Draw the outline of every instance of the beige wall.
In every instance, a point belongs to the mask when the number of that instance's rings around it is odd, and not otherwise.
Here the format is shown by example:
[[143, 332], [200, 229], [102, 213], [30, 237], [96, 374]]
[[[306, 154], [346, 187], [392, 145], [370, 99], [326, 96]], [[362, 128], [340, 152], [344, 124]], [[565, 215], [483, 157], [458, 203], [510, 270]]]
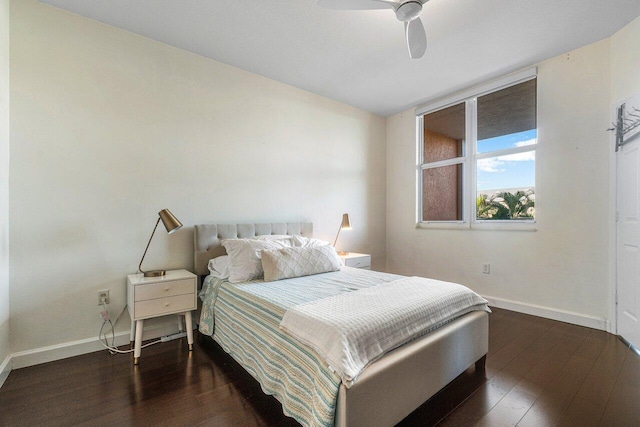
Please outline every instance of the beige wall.
[[9, 0], [0, 0], [0, 386], [3, 381], [2, 365], [10, 354], [9, 337], [9, 317], [10, 312], [9, 299], [10, 294], [9, 287], [9, 221], [8, 217], [9, 209]]
[[[134, 272], [160, 209], [168, 207], [186, 226], [170, 237], [159, 227], [144, 264], [147, 268], [192, 268], [192, 225], [207, 222], [314, 221], [316, 237], [333, 240], [344, 212], [349, 212], [354, 230], [340, 234], [339, 249], [372, 253], [375, 269], [385, 265], [385, 119], [363, 111], [30, 0], [12, 2], [11, 111], [11, 316], [14, 351], [19, 352], [98, 336], [99, 323], [96, 290], [110, 289], [114, 316], [125, 304], [125, 276]], [[118, 330], [128, 330], [127, 315]]]
[[[536, 196], [537, 232], [416, 229], [415, 136], [415, 117], [412, 109], [388, 118], [387, 127], [387, 263], [389, 271], [412, 275], [422, 275], [466, 284], [483, 295], [502, 300], [504, 304], [533, 308], [536, 312], [553, 313], [586, 319], [586, 323], [605, 325], [604, 320], [609, 319], [610, 199], [609, 135], [604, 131], [609, 125], [609, 43], [608, 39], [538, 64], [538, 114], [539, 140], [536, 169]], [[491, 275], [482, 274], [482, 263], [491, 263]]]
[[611, 37], [611, 103], [622, 100], [635, 94], [640, 92], [640, 18], [638, 18]]

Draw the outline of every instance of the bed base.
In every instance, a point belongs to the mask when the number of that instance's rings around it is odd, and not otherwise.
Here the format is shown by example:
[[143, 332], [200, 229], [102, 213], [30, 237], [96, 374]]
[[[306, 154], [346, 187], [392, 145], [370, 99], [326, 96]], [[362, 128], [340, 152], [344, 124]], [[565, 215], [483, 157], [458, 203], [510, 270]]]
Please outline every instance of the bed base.
[[348, 389], [342, 384], [339, 390], [335, 421], [335, 426], [340, 427], [377, 426], [394, 426], [475, 363], [476, 370], [483, 373], [488, 349], [488, 312], [472, 312], [417, 340], [393, 351], [367, 367], [358, 378], [355, 384]]

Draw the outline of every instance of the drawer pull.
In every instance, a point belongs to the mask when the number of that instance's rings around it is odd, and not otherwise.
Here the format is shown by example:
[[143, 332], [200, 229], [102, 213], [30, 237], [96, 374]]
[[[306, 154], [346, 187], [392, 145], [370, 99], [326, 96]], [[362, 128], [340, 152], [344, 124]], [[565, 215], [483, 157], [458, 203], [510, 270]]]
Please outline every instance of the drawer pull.
[[170, 290], [170, 288], [168, 287], [164, 289], [165, 291], [166, 292]]
[[165, 303], [164, 306], [167, 307], [169, 306], [169, 303]]

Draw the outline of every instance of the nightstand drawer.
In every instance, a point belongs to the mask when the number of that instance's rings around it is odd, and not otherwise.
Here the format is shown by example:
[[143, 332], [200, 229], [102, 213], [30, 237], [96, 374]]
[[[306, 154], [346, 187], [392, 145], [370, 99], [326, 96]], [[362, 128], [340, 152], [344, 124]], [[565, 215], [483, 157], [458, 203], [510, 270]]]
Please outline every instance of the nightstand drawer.
[[371, 257], [369, 256], [362, 256], [364, 257], [352, 258], [346, 258], [344, 261], [346, 266], [350, 267], [359, 268], [370, 268], [371, 264]]
[[179, 295], [189, 294], [193, 295], [195, 291], [195, 281], [191, 279], [186, 279], [184, 280], [180, 280], [161, 282], [141, 285], [137, 285], [134, 292], [135, 296], [135, 301], [142, 301]]
[[135, 307], [134, 311], [137, 319], [149, 317], [153, 317], [176, 312], [184, 312], [196, 309], [194, 293], [181, 295], [135, 302]]

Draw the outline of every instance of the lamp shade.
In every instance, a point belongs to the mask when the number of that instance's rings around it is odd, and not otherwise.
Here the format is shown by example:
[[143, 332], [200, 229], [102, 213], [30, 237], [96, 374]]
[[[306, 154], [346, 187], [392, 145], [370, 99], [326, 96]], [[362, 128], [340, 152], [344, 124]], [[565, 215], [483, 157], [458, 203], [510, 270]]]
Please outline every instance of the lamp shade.
[[[340, 231], [344, 229], [347, 230], [351, 229], [350, 219], [348, 213], [344, 213], [342, 217], [342, 221], [335, 239], [333, 245], [335, 249], [335, 247], [337, 243], [339, 235], [340, 235]], [[339, 251], [338, 254], [341, 255], [346, 255], [349, 253], [347, 252]]]
[[341, 229], [351, 229], [350, 219], [348, 213], [344, 213], [342, 218]]
[[[168, 209], [162, 209], [158, 214], [168, 233], [171, 234], [176, 231], [180, 229], [183, 225]], [[348, 217], [347, 220], [348, 222]]]

